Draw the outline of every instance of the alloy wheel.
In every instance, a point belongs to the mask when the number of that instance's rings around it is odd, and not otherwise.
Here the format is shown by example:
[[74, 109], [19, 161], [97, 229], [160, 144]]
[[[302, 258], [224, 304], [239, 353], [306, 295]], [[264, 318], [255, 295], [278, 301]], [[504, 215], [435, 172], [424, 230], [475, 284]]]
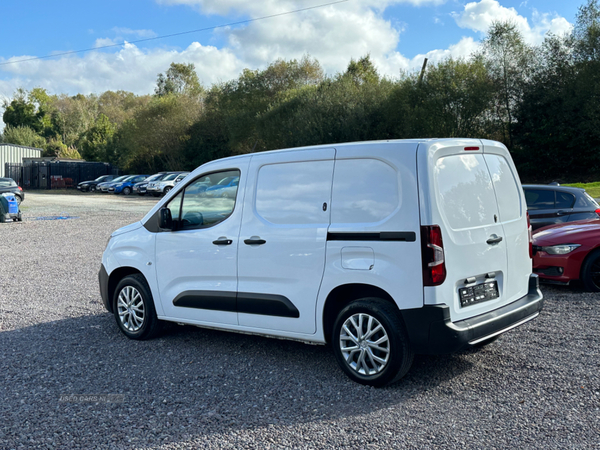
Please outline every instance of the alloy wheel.
[[145, 317], [145, 307], [143, 298], [140, 292], [133, 286], [125, 286], [120, 292], [118, 297], [117, 304], [119, 320], [125, 329], [131, 332], [136, 332], [143, 326]]
[[351, 369], [361, 375], [368, 376], [377, 374], [384, 370], [387, 365], [390, 358], [390, 341], [387, 333], [385, 329], [379, 321], [371, 315], [364, 313], [358, 313], [349, 317], [344, 323], [340, 331], [339, 343], [341, 352], [346, 362]]

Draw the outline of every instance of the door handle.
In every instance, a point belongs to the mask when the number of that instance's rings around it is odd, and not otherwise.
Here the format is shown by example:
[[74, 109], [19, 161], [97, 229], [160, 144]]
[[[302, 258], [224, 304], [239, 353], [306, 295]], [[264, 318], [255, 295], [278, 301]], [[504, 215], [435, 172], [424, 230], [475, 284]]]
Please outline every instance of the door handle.
[[261, 245], [266, 243], [266, 241], [256, 236], [252, 236], [251, 238], [244, 240], [244, 243], [248, 245]]
[[228, 245], [232, 244], [232, 240], [225, 237], [219, 237], [218, 239], [212, 242], [213, 244], [218, 245]]
[[488, 240], [486, 242], [491, 245], [497, 244], [503, 240], [503, 238], [496, 235], [497, 234], [492, 234]]
[[568, 215], [569, 213], [569, 211], [560, 210], [557, 212], [557, 216], [561, 216]]

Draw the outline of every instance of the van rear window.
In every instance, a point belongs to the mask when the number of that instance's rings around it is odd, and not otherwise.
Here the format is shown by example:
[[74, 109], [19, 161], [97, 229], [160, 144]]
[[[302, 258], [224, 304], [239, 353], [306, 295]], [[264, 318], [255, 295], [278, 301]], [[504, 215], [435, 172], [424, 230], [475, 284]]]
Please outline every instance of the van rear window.
[[437, 195], [437, 201], [442, 214], [450, 227], [455, 230], [495, 224], [494, 216], [498, 213], [493, 185], [484, 159], [482, 154], [472, 154], [470, 155], [452, 155], [438, 159], [434, 169], [434, 173]]
[[502, 222], [512, 221], [521, 217], [523, 207], [521, 197], [520, 188], [508, 162], [505, 158], [499, 155], [492, 154], [488, 154], [483, 156], [487, 164], [493, 183], [497, 200], [499, 213], [499, 220]]

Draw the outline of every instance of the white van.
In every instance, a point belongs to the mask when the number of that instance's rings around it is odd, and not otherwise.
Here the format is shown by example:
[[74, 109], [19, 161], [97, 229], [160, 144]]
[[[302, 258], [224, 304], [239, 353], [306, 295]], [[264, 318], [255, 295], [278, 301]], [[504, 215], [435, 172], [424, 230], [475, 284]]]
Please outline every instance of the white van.
[[143, 340], [155, 335], [164, 321], [299, 340], [314, 343], [330, 343], [341, 368], [356, 382], [379, 387], [399, 379], [409, 370], [414, 353], [435, 354], [453, 352], [490, 343], [499, 335], [538, 316], [543, 302], [536, 275], [532, 275], [531, 240], [524, 195], [511, 155], [500, 142], [468, 139], [434, 139], [347, 143], [264, 152], [221, 159], [199, 167], [176, 186], [141, 221], [114, 231], [104, 253], [99, 277], [102, 299], [126, 337]]

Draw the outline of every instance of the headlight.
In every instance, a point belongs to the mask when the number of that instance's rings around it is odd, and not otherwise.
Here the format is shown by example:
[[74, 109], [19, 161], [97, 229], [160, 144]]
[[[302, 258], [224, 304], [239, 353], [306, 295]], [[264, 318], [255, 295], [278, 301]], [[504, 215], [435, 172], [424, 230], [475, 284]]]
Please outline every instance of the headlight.
[[541, 247], [541, 250], [551, 255], [562, 255], [567, 254], [571, 252], [582, 245], [578, 244], [561, 244], [559, 245], [549, 246], [545, 246]]

